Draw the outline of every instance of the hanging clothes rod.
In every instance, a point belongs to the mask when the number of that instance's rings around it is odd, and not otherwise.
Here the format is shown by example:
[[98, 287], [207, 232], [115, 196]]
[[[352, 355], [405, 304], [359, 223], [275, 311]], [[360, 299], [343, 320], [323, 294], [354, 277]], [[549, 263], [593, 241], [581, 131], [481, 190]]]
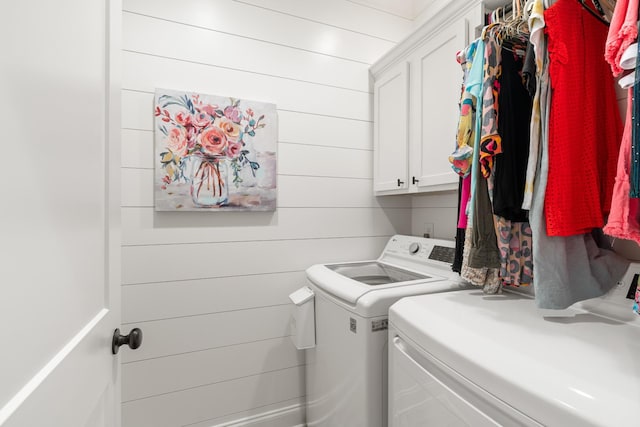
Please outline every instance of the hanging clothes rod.
[[[609, 22], [604, 19], [604, 11], [599, 1], [597, 0], [592, 0], [592, 2], [596, 8], [597, 12], [591, 8], [586, 4], [584, 0], [577, 0], [582, 6], [585, 10], [595, 17], [604, 24], [609, 26]], [[514, 4], [510, 3], [505, 6], [501, 8], [501, 12], [506, 13], [510, 13], [513, 9], [513, 5]]]

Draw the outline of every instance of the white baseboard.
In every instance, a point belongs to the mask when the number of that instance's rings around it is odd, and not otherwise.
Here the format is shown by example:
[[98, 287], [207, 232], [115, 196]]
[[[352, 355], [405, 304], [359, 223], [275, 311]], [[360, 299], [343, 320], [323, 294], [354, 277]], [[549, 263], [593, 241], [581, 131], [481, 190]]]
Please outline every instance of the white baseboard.
[[291, 405], [248, 416], [242, 418], [213, 425], [210, 427], [305, 427], [305, 407], [303, 402]]

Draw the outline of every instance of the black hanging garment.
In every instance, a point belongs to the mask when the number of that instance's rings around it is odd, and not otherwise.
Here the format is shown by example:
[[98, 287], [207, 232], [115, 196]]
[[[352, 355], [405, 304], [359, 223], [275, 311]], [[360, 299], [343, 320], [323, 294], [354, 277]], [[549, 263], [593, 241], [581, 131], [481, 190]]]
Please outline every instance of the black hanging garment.
[[[464, 247], [465, 235], [465, 228], [456, 228], [455, 247], [455, 253], [453, 262], [451, 267], [454, 272], [460, 273], [462, 268]], [[460, 217], [461, 204], [462, 190], [463, 178], [459, 178], [458, 195], [458, 206], [456, 219]]]
[[494, 172], [495, 176], [493, 199], [494, 214], [515, 222], [526, 222], [528, 218], [527, 211], [522, 209], [530, 140], [530, 122], [532, 110], [532, 99], [523, 82], [522, 74], [525, 46], [514, 45], [513, 48], [502, 47], [502, 72], [500, 77], [499, 112], [498, 131], [502, 138], [502, 153], [496, 156]]

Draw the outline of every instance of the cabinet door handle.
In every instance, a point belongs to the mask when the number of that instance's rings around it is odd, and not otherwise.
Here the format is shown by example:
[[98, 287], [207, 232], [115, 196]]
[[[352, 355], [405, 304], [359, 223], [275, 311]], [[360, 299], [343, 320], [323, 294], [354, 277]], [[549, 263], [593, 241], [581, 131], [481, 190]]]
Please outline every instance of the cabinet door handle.
[[404, 181], [401, 181], [398, 177], [397, 182], [397, 186], [399, 187], [404, 184]]
[[415, 184], [419, 182], [419, 180], [414, 177], [416, 176], [413, 176], [412, 179], [412, 184]]

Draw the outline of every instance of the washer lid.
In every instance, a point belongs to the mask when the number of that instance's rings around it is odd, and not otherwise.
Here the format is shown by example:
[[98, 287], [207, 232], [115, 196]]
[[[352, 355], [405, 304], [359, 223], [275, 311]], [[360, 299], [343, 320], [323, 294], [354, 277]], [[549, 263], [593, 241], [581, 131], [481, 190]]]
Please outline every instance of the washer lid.
[[640, 370], [638, 363], [640, 352], [640, 329], [635, 322], [625, 322], [608, 319], [579, 309], [565, 310], [565, 317], [543, 317], [536, 307], [533, 299], [510, 293], [486, 297], [481, 291], [473, 290], [411, 297], [400, 300], [390, 308], [389, 320], [393, 328], [469, 380], [543, 425], [568, 426], [607, 426], [628, 425], [630, 418], [640, 410]]
[[423, 280], [431, 278], [430, 276], [387, 265], [377, 261], [368, 261], [364, 262], [331, 264], [326, 265], [327, 268], [341, 275], [364, 284], [371, 286], [377, 286], [400, 282], [404, 282], [416, 280]]
[[[431, 276], [374, 261], [346, 263], [341, 264], [315, 265], [306, 270], [307, 278], [315, 285], [327, 293], [343, 301], [353, 305], [364, 295], [370, 292], [404, 288], [412, 285], [445, 280], [440, 276]], [[393, 301], [403, 296], [401, 291], [393, 294], [398, 294]], [[409, 295], [421, 293], [414, 291]]]

